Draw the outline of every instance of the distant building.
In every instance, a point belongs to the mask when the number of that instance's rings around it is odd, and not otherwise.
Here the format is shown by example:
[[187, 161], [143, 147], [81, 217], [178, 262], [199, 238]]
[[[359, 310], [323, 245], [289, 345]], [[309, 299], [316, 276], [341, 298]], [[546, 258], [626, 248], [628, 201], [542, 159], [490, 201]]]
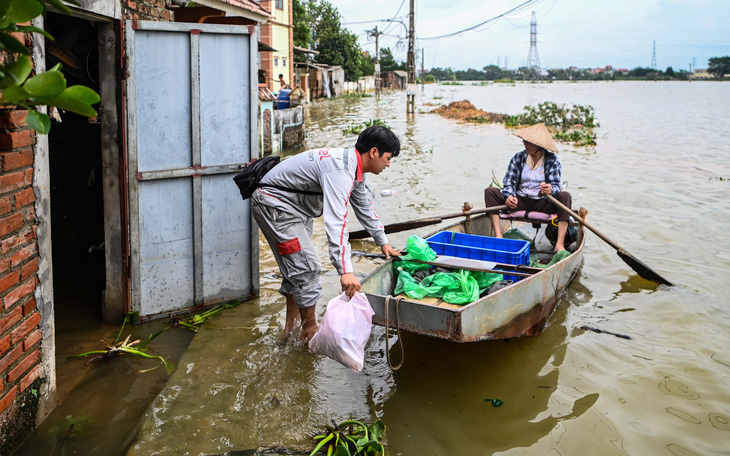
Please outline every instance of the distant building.
[[709, 74], [708, 69], [695, 69], [694, 73], [690, 75], [690, 79], [697, 80], [704, 80], [711, 79], [714, 77], [710, 72]]

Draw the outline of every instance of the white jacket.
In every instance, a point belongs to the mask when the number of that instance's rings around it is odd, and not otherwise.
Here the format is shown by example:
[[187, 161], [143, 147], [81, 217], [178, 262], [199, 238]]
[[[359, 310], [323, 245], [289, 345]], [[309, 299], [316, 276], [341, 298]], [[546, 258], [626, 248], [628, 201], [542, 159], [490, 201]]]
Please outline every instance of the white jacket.
[[[383, 245], [388, 243], [384, 230], [365, 185], [360, 154], [354, 149], [329, 148], [308, 150], [284, 160], [265, 175], [261, 182], [262, 188], [257, 189], [253, 196], [254, 202], [274, 207], [284, 211], [297, 213], [309, 218], [315, 218], [322, 215], [329, 244], [329, 252], [332, 263], [340, 274], [353, 272], [347, 226], [348, 201], [352, 207], [359, 222], [372, 236], [377, 245]], [[264, 186], [268, 183], [282, 187], [323, 193], [323, 195], [307, 195]]]

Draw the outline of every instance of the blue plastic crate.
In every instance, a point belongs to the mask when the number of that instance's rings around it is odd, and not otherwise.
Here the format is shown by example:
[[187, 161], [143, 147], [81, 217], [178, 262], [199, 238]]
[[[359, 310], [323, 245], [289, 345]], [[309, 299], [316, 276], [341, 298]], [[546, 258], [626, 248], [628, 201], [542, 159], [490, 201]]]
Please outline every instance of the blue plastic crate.
[[[430, 247], [439, 255], [443, 255], [482, 260], [514, 265], [530, 265], [530, 245], [529, 241], [488, 237], [454, 232], [443, 231], [426, 239]], [[506, 279], [518, 281], [519, 277], [505, 275]]]

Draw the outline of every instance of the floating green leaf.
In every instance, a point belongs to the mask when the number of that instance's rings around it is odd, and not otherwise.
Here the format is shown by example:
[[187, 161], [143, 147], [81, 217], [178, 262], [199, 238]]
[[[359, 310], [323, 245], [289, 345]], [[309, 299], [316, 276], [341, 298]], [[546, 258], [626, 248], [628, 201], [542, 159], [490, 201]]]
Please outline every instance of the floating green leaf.
[[0, 30], [0, 50], [7, 50], [7, 51], [19, 54], [29, 54], [29, 50], [18, 39], [6, 32]]
[[37, 0], [15, 0], [11, 2], [4, 19], [3, 24], [4, 26], [8, 22], [10, 23], [21, 24], [29, 21], [44, 13], [45, 8], [44, 4]]
[[32, 65], [30, 57], [26, 55], [20, 55], [16, 62], [6, 65], [3, 69], [4, 76], [0, 81], [0, 89], [4, 89], [14, 83], [20, 86], [28, 77], [32, 70]]
[[3, 90], [2, 95], [0, 98], [0, 104], [4, 105], [8, 105], [23, 101], [29, 98], [28, 94], [23, 87], [18, 86], [18, 84], [13, 83]]

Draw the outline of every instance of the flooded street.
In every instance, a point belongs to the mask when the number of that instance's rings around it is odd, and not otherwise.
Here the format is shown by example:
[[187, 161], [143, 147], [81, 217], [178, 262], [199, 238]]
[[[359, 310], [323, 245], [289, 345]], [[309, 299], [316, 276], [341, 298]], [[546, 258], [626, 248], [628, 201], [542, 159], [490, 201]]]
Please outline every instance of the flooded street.
[[[375, 326], [367, 350], [364, 370], [358, 374], [295, 343], [281, 344], [285, 301], [278, 293], [279, 272], [268, 246], [261, 237], [261, 295], [204, 323], [196, 336], [163, 334], [154, 351], [176, 358], [177, 368], [164, 385], [164, 371], [136, 375], [124, 360], [87, 367], [75, 401], [52, 415], [57, 423], [65, 414], [88, 415], [92, 403], [109, 412], [97, 414], [96, 422], [66, 436], [49, 420], [18, 454], [194, 455], [255, 454], [244, 450], [271, 449], [263, 454], [308, 454], [313, 447], [309, 437], [331, 422], [350, 418], [385, 421], [388, 455], [556, 455], [613, 454], [720, 455], [730, 447], [730, 327], [727, 232], [730, 221], [730, 164], [728, 160], [730, 97], [728, 82], [604, 82], [467, 86], [428, 85], [417, 93], [417, 115], [406, 117], [406, 92], [386, 93], [382, 98], [346, 98], [316, 102], [308, 106], [306, 148], [354, 146], [356, 136], [343, 134], [343, 128], [377, 118], [387, 123], [402, 140], [402, 152], [382, 175], [366, 177], [384, 224], [459, 211], [464, 201], [483, 208], [483, 191], [495, 174], [500, 182], [510, 158], [522, 145], [503, 125], [464, 124], [429, 113], [426, 103], [443, 104], [466, 99], [482, 110], [512, 114], [544, 101], [593, 105], [598, 123], [597, 146], [588, 149], [559, 144], [564, 180], [573, 196], [573, 207], [586, 206], [590, 223], [677, 286], [667, 288], [641, 278], [595, 235], [589, 232], [582, 269], [560, 301], [547, 329], [539, 337], [460, 344], [404, 333], [405, 363], [396, 373], [386, 363], [384, 328]], [[327, 301], [339, 292], [339, 278], [329, 262], [321, 220], [316, 220], [314, 237], [322, 259], [324, 292], [317, 309], [320, 319]], [[439, 228], [435, 226], [389, 235], [390, 244], [402, 249], [409, 234], [425, 235]], [[361, 279], [383, 261], [356, 256], [352, 262]], [[119, 408], [136, 408], [139, 417], [143, 403], [161, 390], [137, 425], [132, 413], [119, 417]], [[108, 337], [114, 328], [106, 327], [85, 335], [92, 350], [98, 337]], [[353, 250], [378, 251], [373, 241], [352, 241]], [[394, 361], [400, 358], [394, 333], [389, 340]], [[90, 370], [121, 369], [95, 378]], [[150, 324], [134, 330], [142, 335], [155, 331]], [[104, 431], [117, 437], [99, 440], [94, 434]], [[485, 401], [498, 397], [504, 404], [498, 408]], [[59, 366], [59, 389], [63, 389], [63, 368]], [[586, 330], [585, 326], [629, 337]], [[350, 230], [360, 229], [353, 217]]]

